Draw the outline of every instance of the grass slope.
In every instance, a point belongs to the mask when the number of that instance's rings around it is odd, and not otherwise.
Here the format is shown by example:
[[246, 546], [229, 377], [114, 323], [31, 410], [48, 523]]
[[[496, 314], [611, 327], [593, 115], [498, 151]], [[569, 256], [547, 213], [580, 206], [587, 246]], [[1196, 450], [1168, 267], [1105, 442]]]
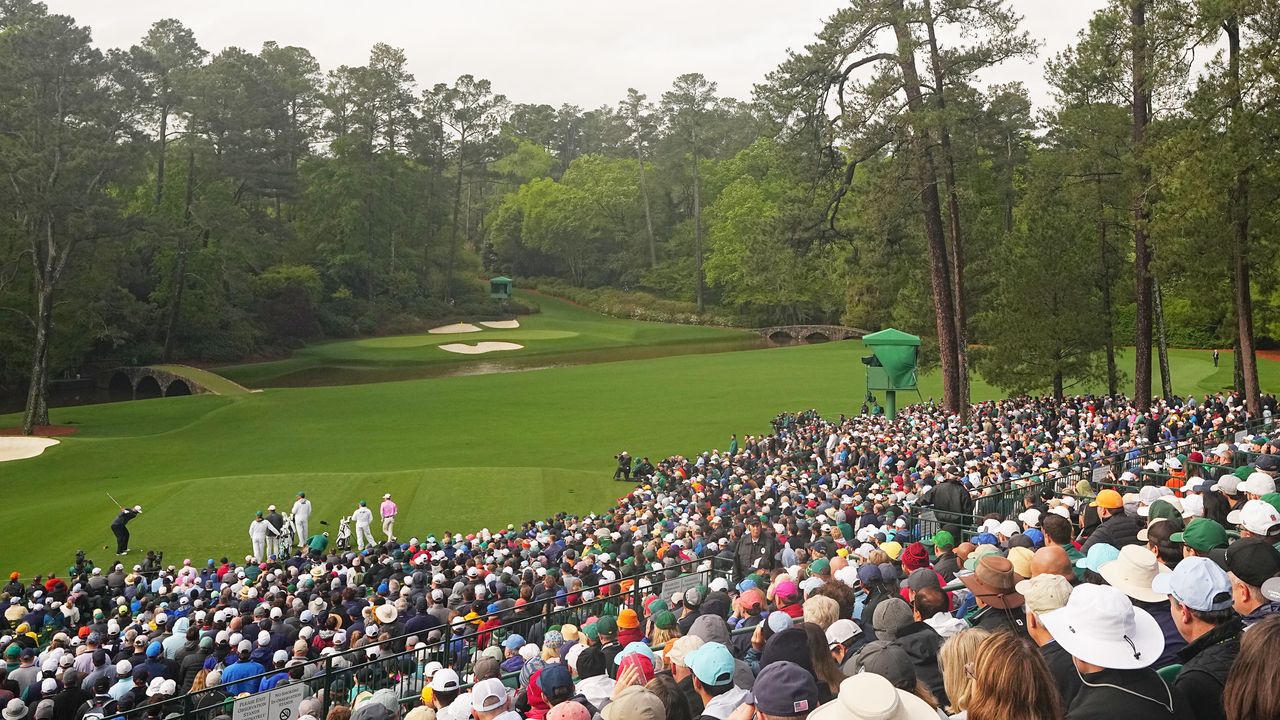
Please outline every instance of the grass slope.
[[[255, 511], [273, 503], [288, 508], [297, 490], [305, 490], [330, 528], [362, 498], [374, 503], [383, 492], [393, 492], [401, 508], [400, 537], [447, 529], [479, 529], [567, 511], [603, 510], [626, 488], [610, 481], [613, 454], [621, 450], [658, 457], [725, 445], [730, 432], [759, 433], [777, 412], [814, 407], [827, 414], [855, 412], [863, 396], [862, 347], [857, 341], [819, 345], [608, 363], [526, 372], [308, 389], [277, 389], [232, 397], [194, 396], [54, 410], [54, 422], [82, 428], [37, 459], [0, 464], [0, 480], [10, 501], [0, 507], [0, 525], [5, 534], [0, 567], [43, 573], [67, 564], [78, 547], [103, 560], [114, 510], [105, 493], [147, 509], [132, 525], [135, 549], [163, 548], [172, 560], [248, 553], [247, 526]], [[1230, 382], [1230, 358], [1215, 372], [1207, 353], [1180, 350], [1171, 356], [1179, 392], [1215, 390]], [[1280, 363], [1261, 362], [1263, 388], [1280, 388]], [[921, 394], [938, 396], [938, 376], [925, 375]], [[975, 381], [974, 399], [994, 398], [997, 390]]]
[[664, 346], [699, 343], [733, 342], [755, 338], [754, 334], [743, 330], [676, 324], [641, 322], [608, 317], [554, 297], [530, 293], [542, 309], [539, 314], [519, 317], [521, 327], [517, 329], [483, 329], [479, 332], [448, 334], [423, 334], [325, 342], [299, 349], [291, 358], [278, 361], [219, 367], [216, 372], [239, 383], [253, 387], [265, 387], [280, 383], [284, 378], [313, 369], [326, 367], [382, 369], [393, 367], [461, 365], [474, 361], [475, 357], [444, 351], [435, 346], [451, 343], [472, 344], [487, 341], [513, 342], [524, 346], [523, 350], [489, 355], [490, 360], [500, 355], [501, 360], [546, 358], [587, 351]]

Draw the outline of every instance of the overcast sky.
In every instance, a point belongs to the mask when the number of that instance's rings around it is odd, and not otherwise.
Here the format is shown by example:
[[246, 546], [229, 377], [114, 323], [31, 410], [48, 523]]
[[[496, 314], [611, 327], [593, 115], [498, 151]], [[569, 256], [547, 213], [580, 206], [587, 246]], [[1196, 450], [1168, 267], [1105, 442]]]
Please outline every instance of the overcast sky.
[[[192, 28], [203, 47], [214, 51], [233, 45], [256, 51], [266, 39], [310, 49], [326, 71], [341, 64], [362, 65], [373, 43], [382, 42], [404, 48], [419, 85], [449, 82], [464, 72], [491, 79], [496, 90], [517, 102], [570, 103], [589, 108], [617, 102], [632, 86], [656, 99], [676, 75], [696, 71], [719, 83], [721, 94], [747, 99], [755, 82], [784, 59], [787, 48], [802, 48], [843, 0], [647, 0], [638, 4], [616, 0], [472, 0], [463, 3], [434, 0], [220, 0], [213, 2], [181, 2], [153, 0], [45, 0], [53, 11], [70, 14], [93, 29], [95, 41], [102, 47], [126, 47], [136, 42], [154, 20], [173, 16]], [[1050, 101], [1042, 76], [1043, 60], [1067, 46], [1104, 0], [1010, 0], [1025, 17], [1023, 27], [1044, 44], [1036, 62], [1010, 62], [984, 79], [990, 82], [1023, 81], [1039, 106]]]

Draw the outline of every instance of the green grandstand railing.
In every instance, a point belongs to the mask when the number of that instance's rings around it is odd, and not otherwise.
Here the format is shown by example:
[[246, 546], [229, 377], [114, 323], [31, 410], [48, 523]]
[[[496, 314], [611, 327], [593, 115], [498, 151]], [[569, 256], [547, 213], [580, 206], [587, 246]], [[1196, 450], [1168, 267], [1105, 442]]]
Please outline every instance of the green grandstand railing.
[[[966, 536], [975, 533], [986, 515], [998, 514], [1003, 517], [1022, 509], [1026, 496], [1039, 494], [1047, 488], [1065, 494], [1075, 495], [1074, 488], [1080, 480], [1088, 480], [1095, 490], [1102, 487], [1131, 487], [1135, 489], [1143, 485], [1162, 484], [1171, 476], [1167, 473], [1143, 470], [1142, 466], [1154, 459], [1162, 461], [1171, 453], [1175, 455], [1195, 449], [1203, 450], [1216, 444], [1235, 437], [1242, 432], [1248, 435], [1272, 426], [1262, 418], [1213, 428], [1184, 437], [1144, 446], [1136, 452], [1130, 451], [1110, 454], [1102, 458], [1073, 464], [1064, 468], [1048, 469], [1011, 481], [985, 486], [975, 502], [975, 513], [957, 518], [961, 522], [943, 522], [929, 512], [932, 508], [922, 508], [913, 519], [917, 526], [919, 537], [928, 537], [944, 527], [958, 526]], [[1132, 486], [1123, 486], [1112, 480], [1094, 481], [1094, 470], [1110, 469], [1110, 477], [1118, 478], [1126, 471], [1132, 471], [1140, 480]], [[1238, 452], [1236, 460], [1241, 460], [1258, 453]]]
[[[300, 682], [307, 686], [307, 697], [320, 693], [324, 718], [335, 701], [349, 705], [351, 689], [357, 687], [372, 691], [394, 689], [402, 705], [419, 696], [423, 688], [422, 669], [433, 661], [464, 673], [474, 661], [472, 640], [482, 633], [472, 630], [454, 637], [448, 625], [438, 629], [440, 639], [420, 643], [412, 649], [368, 658], [366, 647], [353, 648], [304, 663], [304, 678]], [[652, 593], [662, 596], [664, 583], [678, 579], [683, 586], [691, 576], [700, 576], [697, 584], [709, 584], [715, 577], [731, 577], [731, 562], [721, 558], [698, 558], [658, 570], [652, 570], [579, 591], [594, 591], [631, 581], [631, 589], [594, 597], [591, 601], [506, 622], [487, 631], [490, 644], [499, 644], [514, 632], [527, 636], [529, 628], [539, 624], [544, 629], [571, 622], [577, 625], [592, 616], [632, 607], [643, 617], [640, 606], [645, 595]], [[175, 714], [195, 720], [211, 720], [218, 715], [234, 713], [234, 703], [247, 695], [229, 696], [224, 684], [112, 715], [103, 720], [136, 719], [159, 709], [160, 718]], [[263, 680], [288, 670], [272, 669], [262, 674], [234, 681], [258, 685]], [[385, 647], [404, 642], [411, 635], [404, 635], [377, 644]], [[477, 624], [502, 612], [477, 617], [473, 622]], [[640, 580], [648, 580], [649, 584], [642, 588]], [[709, 568], [702, 570], [697, 569], [708, 562]], [[262, 693], [249, 693], [249, 698]]]

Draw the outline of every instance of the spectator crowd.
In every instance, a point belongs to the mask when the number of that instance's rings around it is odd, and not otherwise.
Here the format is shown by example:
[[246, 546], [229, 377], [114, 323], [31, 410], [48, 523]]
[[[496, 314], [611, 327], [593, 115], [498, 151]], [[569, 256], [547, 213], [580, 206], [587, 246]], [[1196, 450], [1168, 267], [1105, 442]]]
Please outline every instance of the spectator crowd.
[[636, 464], [635, 487], [604, 514], [556, 516], [518, 526], [418, 536], [343, 552], [318, 542], [265, 559], [164, 562], [160, 556], [99, 566], [80, 555], [65, 577], [11, 575], [0, 599], [0, 716], [5, 720], [232, 716], [237, 699], [302, 686], [292, 718], [482, 720], [899, 720], [1091, 720], [1095, 718], [1271, 720], [1280, 717], [1280, 673], [1272, 651], [1280, 637], [1280, 502], [1275, 481], [1280, 444], [1267, 437], [1275, 401], [1266, 397], [1264, 417], [1249, 418], [1238, 395], [1221, 394], [1158, 402], [1144, 412], [1119, 397], [1023, 398], [976, 404], [964, 422], [929, 403], [907, 408], [892, 421], [873, 413], [827, 421], [813, 412], [778, 416], [769, 434], [731, 438], [727, 449]]

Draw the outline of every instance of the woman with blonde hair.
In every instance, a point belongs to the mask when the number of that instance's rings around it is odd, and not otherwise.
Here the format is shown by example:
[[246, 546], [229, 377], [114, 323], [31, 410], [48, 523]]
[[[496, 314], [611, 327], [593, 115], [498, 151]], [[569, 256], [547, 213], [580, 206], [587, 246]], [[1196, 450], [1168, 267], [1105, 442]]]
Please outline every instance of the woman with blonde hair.
[[1275, 649], [1280, 643], [1280, 616], [1272, 615], [1250, 627], [1248, 632], [1243, 634], [1239, 651], [1228, 675], [1223, 694], [1225, 717], [1229, 720], [1272, 720], [1280, 716], [1280, 668], [1275, 661]]
[[972, 676], [967, 712], [967, 720], [1064, 720], [1063, 706], [1056, 683], [1039, 650], [1024, 639], [1009, 632], [997, 632], [984, 640], [978, 647], [972, 662], [966, 665], [966, 672]]
[[966, 720], [972, 686], [972, 678], [965, 671], [965, 666], [972, 662], [980, 644], [991, 635], [988, 631], [977, 628], [970, 628], [962, 631], [947, 639], [939, 650], [938, 660], [949, 704], [946, 709], [951, 720]]
[[653, 628], [650, 635], [649, 646], [661, 648], [664, 655], [681, 635], [675, 615], [671, 611], [663, 610], [653, 616], [652, 622]]

